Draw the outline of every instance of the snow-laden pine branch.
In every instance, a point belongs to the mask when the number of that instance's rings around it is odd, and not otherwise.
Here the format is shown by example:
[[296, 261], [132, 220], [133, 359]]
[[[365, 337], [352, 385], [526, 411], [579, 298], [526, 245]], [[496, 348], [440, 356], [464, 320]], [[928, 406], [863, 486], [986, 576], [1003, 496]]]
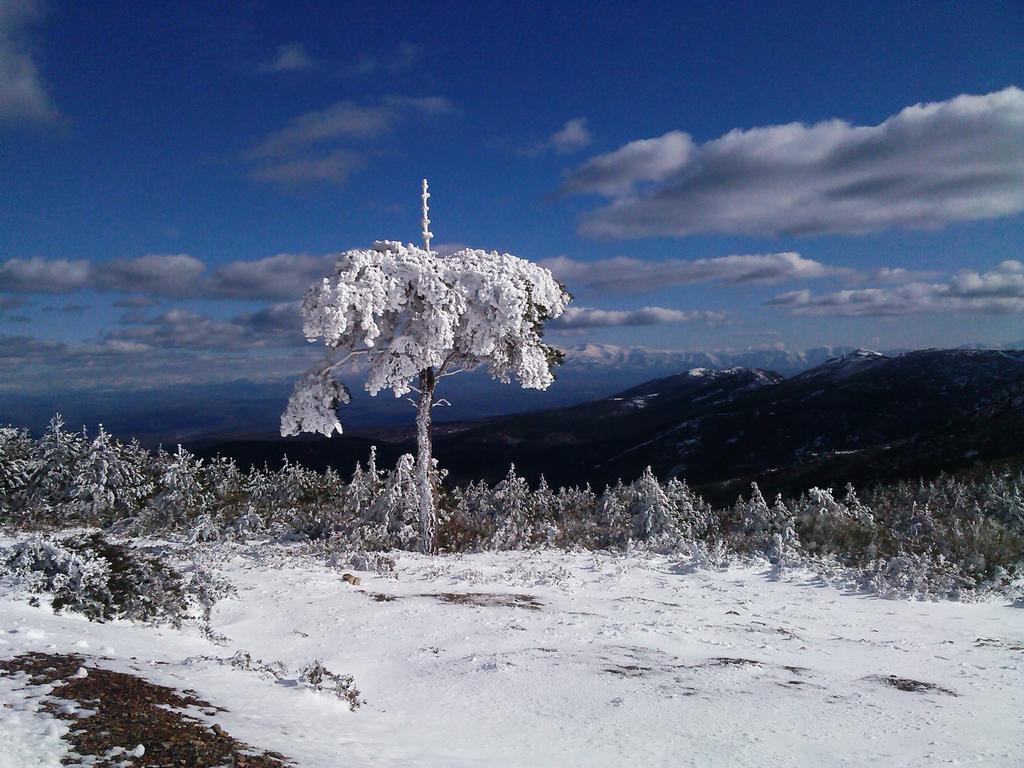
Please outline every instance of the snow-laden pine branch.
[[[512, 255], [467, 248], [444, 258], [416, 246], [380, 240], [372, 248], [351, 250], [340, 255], [332, 274], [311, 288], [303, 300], [304, 333], [310, 341], [322, 340], [331, 352], [343, 359], [356, 352], [362, 355], [368, 373], [363, 387], [372, 395], [389, 388], [399, 398], [414, 390], [414, 382], [425, 369], [435, 369], [440, 376], [450, 369], [469, 370], [484, 365], [495, 379], [507, 383], [515, 378], [524, 388], [545, 389], [554, 380], [549, 366], [557, 352], [542, 342], [542, 322], [562, 314], [570, 298], [548, 269]], [[297, 384], [282, 420], [282, 434], [291, 435], [304, 430], [328, 434], [341, 430], [329, 375], [338, 363], [313, 367]], [[341, 402], [347, 402], [347, 393], [337, 390]]]

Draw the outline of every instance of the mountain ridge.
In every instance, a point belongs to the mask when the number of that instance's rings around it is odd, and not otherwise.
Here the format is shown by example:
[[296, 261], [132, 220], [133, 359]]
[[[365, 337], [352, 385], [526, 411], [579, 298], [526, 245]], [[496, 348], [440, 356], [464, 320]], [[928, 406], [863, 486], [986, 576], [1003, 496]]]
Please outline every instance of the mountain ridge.
[[[969, 467], [977, 461], [996, 461], [1024, 453], [1024, 350], [920, 350], [893, 356], [855, 349], [790, 378], [758, 368], [693, 369], [627, 388], [611, 396], [573, 405], [442, 426], [435, 435], [435, 455], [457, 483], [481, 478], [496, 482], [513, 462], [520, 473], [535, 483], [542, 473], [551, 485], [602, 484], [638, 476], [648, 464], [661, 478], [682, 477], [707, 495], [720, 498], [746, 489], [754, 479], [768, 492], [795, 492], [812, 484], [835, 485], [851, 481], [861, 485]], [[333, 461], [332, 445], [325, 439], [211, 445], [202, 454], [245, 452], [270, 461], [286, 452], [291, 459], [348, 471], [359, 451], [365, 456], [372, 439], [365, 436], [332, 439], [348, 466]], [[377, 441], [382, 461], [392, 461], [400, 453], [414, 449], [411, 440]]]

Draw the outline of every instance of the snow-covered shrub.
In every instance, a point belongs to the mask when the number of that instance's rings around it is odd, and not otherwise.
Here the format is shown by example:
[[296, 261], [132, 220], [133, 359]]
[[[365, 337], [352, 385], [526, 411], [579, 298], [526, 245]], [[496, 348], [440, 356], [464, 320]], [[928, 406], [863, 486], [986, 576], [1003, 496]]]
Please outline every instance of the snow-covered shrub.
[[238, 649], [227, 661], [231, 667], [238, 670], [255, 672], [264, 678], [275, 680], [284, 678], [288, 673], [288, 667], [280, 661], [265, 662], [261, 659], [255, 658], [249, 653]]
[[958, 598], [975, 586], [974, 581], [963, 576], [955, 566], [949, 563], [940, 555], [936, 557], [907, 553], [903, 553], [889, 558], [876, 558], [863, 567], [863, 577], [869, 588], [880, 596], [897, 598], [914, 597], [921, 599], [932, 598]]
[[347, 564], [355, 570], [372, 572], [384, 577], [394, 579], [398, 579], [397, 559], [392, 555], [382, 552], [357, 552], [348, 557]]
[[624, 546], [632, 540], [632, 517], [630, 513], [631, 497], [630, 489], [619, 479], [614, 486], [607, 486], [601, 496], [597, 506], [596, 514], [600, 532], [599, 547]]
[[495, 529], [495, 521], [490, 513], [490, 488], [482, 481], [476, 481], [464, 487], [456, 487], [441, 495], [440, 504], [438, 539], [439, 548], [444, 551], [454, 552], [479, 551], [485, 548]]
[[674, 509], [675, 521], [679, 536], [684, 540], [689, 541], [708, 538], [718, 533], [719, 521], [711, 506], [689, 488], [685, 481], [674, 477], [665, 485], [665, 493]]
[[355, 466], [351, 480], [346, 489], [344, 497], [345, 509], [352, 515], [367, 518], [371, 506], [383, 489], [383, 477], [376, 464], [376, 446], [372, 446], [365, 471], [359, 462]]
[[0, 427], [0, 522], [14, 516], [15, 511], [23, 508], [25, 501], [24, 496], [28, 488], [33, 468], [33, 461], [35, 453], [35, 444], [26, 430], [9, 427]]
[[835, 500], [830, 489], [811, 488], [806, 495], [797, 500], [794, 507], [795, 530], [804, 549], [809, 553], [817, 555], [835, 554], [852, 556], [856, 561], [870, 560], [875, 555], [873, 545], [876, 541], [877, 526], [859, 510], [853, 511], [844, 504]]
[[51, 541], [36, 537], [21, 540], [0, 553], [0, 572], [5, 580], [16, 583], [35, 593], [51, 593], [54, 612], [69, 610], [81, 613], [91, 620], [102, 621], [118, 618], [141, 621], [164, 620], [179, 623], [189, 612], [189, 593], [196, 595], [203, 591], [201, 600], [208, 599], [215, 590], [206, 593], [208, 585], [201, 574], [192, 576], [189, 585], [184, 584], [181, 575], [165, 565], [157, 558], [137, 548], [109, 541], [98, 533]]
[[[762, 554], [771, 562], [779, 565], [797, 556], [801, 541], [796, 529], [796, 520], [779, 495], [769, 507], [756, 482], [752, 482], [750, 500], [739, 498], [732, 508], [722, 516], [721, 528], [723, 541], [734, 551]], [[832, 512], [830, 507], [825, 514]], [[827, 517], [830, 522], [834, 519]]]
[[316, 691], [329, 691], [347, 703], [352, 711], [356, 711], [364, 701], [361, 697], [361, 693], [354, 683], [354, 678], [350, 675], [343, 675], [335, 673], [326, 668], [321, 661], [315, 660], [300, 671], [298, 680]]
[[562, 518], [559, 499], [555, 492], [548, 484], [543, 474], [539, 480], [538, 486], [532, 495], [532, 502], [535, 525], [534, 539], [540, 544], [547, 546], [558, 546], [562, 538], [561, 523]]
[[[649, 470], [628, 485], [620, 481], [597, 496], [590, 487], [552, 489], [542, 477], [535, 491], [513, 470], [495, 487], [479, 481], [462, 487], [439, 484], [439, 545], [449, 552], [553, 546], [569, 549], [641, 548], [761, 554], [780, 566], [802, 561], [816, 568], [847, 569], [847, 577], [886, 594], [922, 593], [926, 580], [939, 592], [951, 593], [967, 584], [977, 589], [1006, 588], [1020, 578], [1024, 556], [1024, 470], [999, 469], [977, 477], [939, 476], [931, 480], [882, 485], [859, 495], [849, 484], [840, 500], [829, 490], [813, 488], [795, 500], [778, 498], [770, 506], [754, 484], [750, 498], [716, 511], [678, 477], [664, 484]], [[332, 469], [319, 474], [286, 460], [279, 469], [255, 468], [243, 473], [230, 458], [201, 462], [184, 450], [152, 457], [135, 442], [122, 445], [101, 428], [94, 440], [66, 431], [56, 416], [37, 443], [24, 430], [0, 427], [0, 522], [21, 531], [85, 521], [102, 524], [112, 533], [136, 535], [158, 528], [164, 536], [192, 541], [263, 538], [306, 542], [330, 558], [348, 557], [353, 553], [417, 548], [419, 499], [413, 459], [405, 455], [389, 473], [377, 467], [375, 450], [346, 485]], [[74, 588], [83, 594], [103, 565], [77, 565], [87, 586]], [[45, 580], [46, 566], [32, 578]]]
[[155, 496], [151, 499], [143, 515], [144, 530], [152, 531], [188, 525], [203, 513], [209, 518], [214, 497], [208, 487], [202, 462], [179, 445], [175, 454], [159, 453], [154, 464], [154, 469], [159, 479]]
[[604, 532], [599, 530], [598, 517], [598, 509], [599, 499], [588, 483], [584, 488], [574, 487], [564, 487], [559, 489], [556, 495], [557, 522], [559, 534], [555, 545], [567, 548], [573, 547], [592, 548], [599, 546], [597, 542], [604, 539]]

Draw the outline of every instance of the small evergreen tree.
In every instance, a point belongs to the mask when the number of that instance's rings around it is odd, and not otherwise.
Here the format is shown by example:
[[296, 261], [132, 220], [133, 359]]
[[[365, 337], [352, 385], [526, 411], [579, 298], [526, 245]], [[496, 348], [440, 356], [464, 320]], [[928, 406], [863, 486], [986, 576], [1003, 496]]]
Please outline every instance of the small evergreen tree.
[[489, 505], [495, 521], [495, 530], [492, 540], [492, 547], [496, 549], [514, 549], [530, 545], [533, 537], [533, 512], [530, 488], [526, 480], [518, 476], [512, 463], [504, 480], [497, 484], [490, 494]]
[[146, 519], [148, 526], [155, 528], [169, 528], [190, 523], [202, 514], [212, 521], [212, 508], [214, 497], [207, 485], [204, 475], [202, 461], [186, 450], [179, 444], [174, 454], [159, 453], [154, 466], [158, 474], [157, 493], [150, 502]]
[[679, 536], [675, 518], [675, 511], [669, 498], [653, 473], [652, 468], [647, 466], [641, 476], [630, 485], [628, 495], [628, 512], [632, 522], [632, 538], [642, 541], [656, 541], [663, 546]]
[[391, 546], [406, 549], [418, 539], [415, 525], [418, 519], [419, 495], [415, 474], [415, 458], [410, 454], [403, 454], [398, 460], [395, 467], [385, 478], [380, 492], [370, 505], [368, 512], [369, 519], [380, 525]]
[[136, 446], [122, 446], [100, 424], [98, 433], [76, 467], [72, 485], [72, 494], [79, 506], [79, 514], [88, 522], [95, 524], [138, 512], [143, 500], [151, 493], [153, 486], [143, 467], [142, 450]]
[[73, 499], [72, 489], [75, 469], [82, 458], [87, 444], [80, 434], [65, 431], [63, 417], [58, 413], [50, 421], [39, 441], [37, 456], [33, 470], [30, 490], [33, 504], [41, 507], [43, 511], [61, 514]]

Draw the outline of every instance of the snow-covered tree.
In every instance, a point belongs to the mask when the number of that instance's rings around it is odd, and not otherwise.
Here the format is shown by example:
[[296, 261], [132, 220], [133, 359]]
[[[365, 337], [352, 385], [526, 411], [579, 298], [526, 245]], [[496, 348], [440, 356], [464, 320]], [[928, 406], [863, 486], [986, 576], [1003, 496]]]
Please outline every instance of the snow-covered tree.
[[202, 513], [209, 513], [213, 500], [213, 496], [206, 484], [201, 460], [178, 445], [176, 453], [171, 454], [161, 453], [156, 464], [159, 481], [157, 493], [150, 503], [148, 521], [154, 527], [168, 527], [193, 519]]
[[8, 426], [0, 427], [0, 518], [7, 517], [14, 509], [14, 495], [20, 495], [27, 488], [32, 472], [33, 458], [36, 448], [35, 444], [26, 430]]
[[100, 426], [96, 438], [92, 441], [75, 470], [75, 475], [72, 485], [72, 493], [81, 506], [82, 513], [92, 522], [99, 521], [106, 515], [136, 511], [141, 502], [152, 490], [152, 485], [145, 471], [142, 449], [136, 444], [122, 445]]
[[64, 430], [63, 417], [58, 413], [51, 420], [39, 441], [37, 455], [31, 483], [31, 492], [34, 503], [51, 510], [58, 509], [71, 500], [71, 494], [75, 468], [83, 454], [87, 444], [81, 435]]
[[668, 496], [653, 473], [652, 468], [647, 466], [641, 476], [629, 486], [629, 512], [632, 522], [632, 538], [644, 541], [659, 540], [670, 540], [678, 535], [675, 511]]
[[376, 462], [376, 446], [371, 446], [366, 471], [358, 461], [345, 494], [345, 503], [346, 511], [358, 518], [369, 519], [369, 510], [374, 501], [381, 493], [383, 486], [383, 478]]
[[497, 484], [491, 492], [489, 503], [495, 522], [495, 530], [492, 540], [492, 548], [502, 550], [520, 548], [529, 544], [532, 537], [533, 498], [528, 484], [525, 479], [517, 475], [514, 464], [512, 464], [505, 478]]
[[557, 494], [557, 509], [563, 544], [578, 546], [597, 546], [597, 540], [606, 541], [605, 530], [599, 525], [598, 514], [599, 499], [588, 483], [584, 488], [574, 487], [561, 487]]
[[535, 533], [535, 538], [547, 545], [554, 545], [560, 534], [559, 524], [561, 520], [559, 500], [555, 492], [548, 484], [543, 474], [539, 480], [538, 487], [533, 494], [532, 503], [538, 529]]
[[415, 458], [410, 454], [403, 454], [398, 460], [394, 469], [387, 475], [380, 493], [373, 501], [368, 511], [369, 517], [382, 527], [384, 535], [400, 548], [405, 549], [417, 537], [415, 525], [419, 506], [419, 495], [415, 475]]
[[436, 510], [431, 437], [431, 417], [437, 380], [447, 375], [484, 366], [494, 378], [506, 384], [514, 378], [525, 388], [546, 389], [553, 380], [550, 366], [560, 360], [560, 353], [542, 341], [543, 322], [561, 314], [571, 298], [548, 269], [512, 255], [467, 248], [443, 258], [429, 249], [428, 190], [423, 182], [423, 248], [390, 241], [378, 241], [369, 249], [350, 250], [339, 256], [332, 274], [310, 288], [303, 301], [304, 333], [309, 341], [322, 340], [328, 351], [327, 359], [307, 372], [297, 383], [280, 422], [282, 436], [314, 431], [329, 436], [342, 430], [336, 410], [339, 402], [348, 402], [348, 391], [332, 374], [347, 361], [358, 357], [365, 366], [365, 388], [372, 396], [387, 388], [398, 398], [417, 391], [417, 480], [420, 498], [420, 541], [423, 552], [436, 552]]
[[625, 545], [632, 537], [632, 520], [630, 509], [632, 499], [630, 490], [620, 478], [614, 486], [607, 486], [601, 496], [597, 508], [597, 516], [598, 522], [603, 531], [604, 545]]
[[717, 525], [717, 518], [710, 506], [691, 490], [684, 480], [674, 477], [665, 485], [665, 493], [675, 513], [678, 535], [687, 540], [692, 540], [696, 538], [705, 538], [714, 533]]

